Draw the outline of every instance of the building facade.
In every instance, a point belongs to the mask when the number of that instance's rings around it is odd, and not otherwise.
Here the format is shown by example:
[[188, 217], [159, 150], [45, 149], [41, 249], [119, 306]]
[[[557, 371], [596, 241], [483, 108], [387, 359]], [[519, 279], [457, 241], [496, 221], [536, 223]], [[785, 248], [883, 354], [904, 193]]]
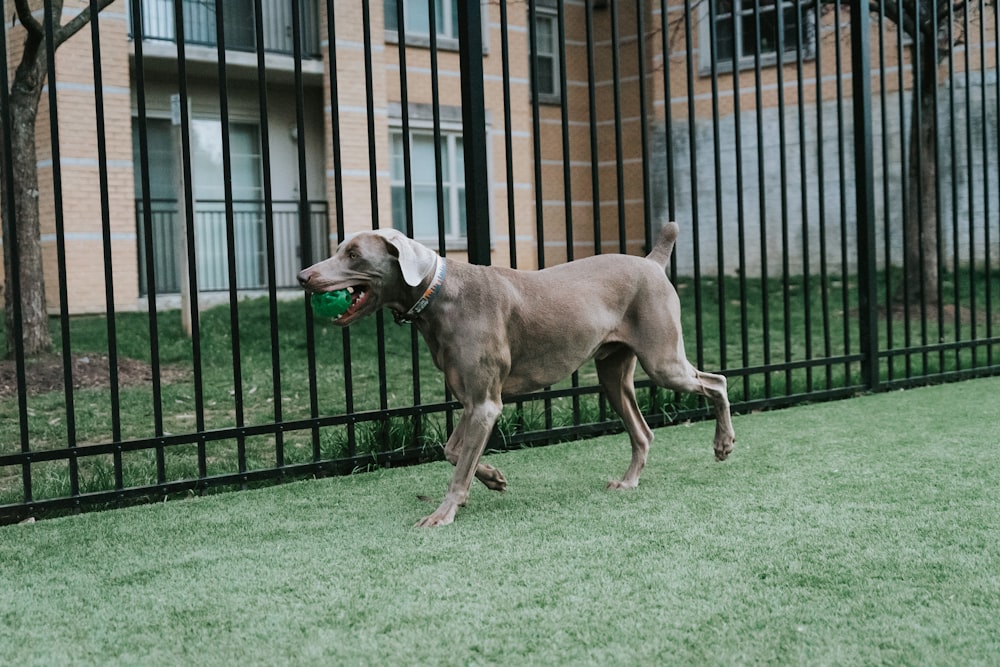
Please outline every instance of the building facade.
[[[55, 77], [69, 313], [102, 312], [106, 305], [102, 250], [106, 232], [110, 237], [115, 309], [142, 309], [150, 288], [165, 296], [180, 291], [185, 274], [185, 229], [194, 229], [199, 291], [227, 290], [231, 276], [226, 228], [233, 227], [237, 288], [266, 290], [273, 270], [276, 287], [294, 289], [297, 268], [329, 252], [340, 233], [393, 225], [454, 256], [463, 258], [466, 232], [457, 0], [376, 0], [365, 2], [198, 0], [115, 0], [98, 18], [101, 90], [96, 90], [91, 32], [83, 30], [57, 50]], [[850, 99], [845, 13], [797, 2], [772, 3], [584, 0], [483, 1], [483, 64], [487, 122], [493, 263], [532, 269], [599, 252], [642, 253], [651, 233], [670, 216], [698, 229], [705, 269], [714, 273], [759, 272], [787, 259], [786, 246], [805, 247], [826, 212], [850, 234], [850, 167], [839, 164], [852, 137], [838, 112]], [[985, 20], [973, 59], [959, 61], [958, 76], [984, 103], [967, 106], [986, 130], [972, 138], [974, 154], [995, 162], [997, 153], [979, 149], [996, 138], [996, 27]], [[47, 275], [57, 275], [51, 121], [44, 92], [38, 122], [39, 192]], [[880, 55], [874, 90], [893, 94], [910, 87], [907, 48], [891, 24], [879, 23], [872, 37]], [[896, 101], [877, 126], [892, 145], [877, 168], [886, 174], [879, 214], [895, 206], [903, 162], [884, 158], [903, 151], [906, 107]], [[747, 260], [718, 249], [745, 223], [764, 226]], [[19, 58], [24, 29], [8, 22], [6, 63], [11, 74]], [[48, 307], [58, 310], [58, 286], [48, 278]], [[68, 0], [63, 21], [81, 11], [86, 2]], [[102, 205], [100, 172], [107, 173], [107, 205]], [[691, 271], [692, 259], [681, 257], [680, 271]], [[97, 113], [103, 114], [105, 134], [97, 134]], [[303, 232], [313, 240], [304, 254]], [[797, 231], [789, 244], [788, 220]]]

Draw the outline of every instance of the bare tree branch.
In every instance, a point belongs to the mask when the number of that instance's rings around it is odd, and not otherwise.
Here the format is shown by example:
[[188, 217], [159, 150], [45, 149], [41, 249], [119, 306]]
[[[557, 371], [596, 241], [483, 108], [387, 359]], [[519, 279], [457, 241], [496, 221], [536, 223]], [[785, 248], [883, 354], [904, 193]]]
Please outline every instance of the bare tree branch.
[[31, 9], [28, 5], [27, 0], [14, 0], [14, 5], [18, 19], [31, 35], [35, 37], [40, 38], [44, 36], [44, 31], [43, 27], [33, 15]]
[[[56, 48], [88, 24], [92, 17], [91, 12], [93, 5], [89, 5], [70, 21], [57, 29], [54, 35], [54, 42]], [[99, 0], [97, 3], [97, 11], [98, 13], [111, 4], [114, 0]]]

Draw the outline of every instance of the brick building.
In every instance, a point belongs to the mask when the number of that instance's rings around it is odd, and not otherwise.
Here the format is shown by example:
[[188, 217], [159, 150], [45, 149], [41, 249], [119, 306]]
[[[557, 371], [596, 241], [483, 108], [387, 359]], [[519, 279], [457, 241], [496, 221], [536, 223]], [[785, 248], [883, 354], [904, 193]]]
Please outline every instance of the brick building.
[[[720, 3], [712, 14], [707, 3], [542, 0], [532, 3], [483, 1], [484, 53], [493, 262], [531, 268], [598, 252], [642, 252], [647, 230], [671, 214], [705, 229], [703, 252], [713, 256], [719, 210], [732, 226], [737, 205], [755, 212], [760, 191], [738, 201], [730, 181], [735, 164], [758, 165], [754, 128], [737, 129], [733, 111], [762, 125], [771, 139], [788, 108], [811, 108], [805, 134], [790, 131], [785, 150], [805, 151], [821, 140], [842, 146], [843, 136], [815, 129], [816, 111], [843, 103], [833, 82], [846, 72], [834, 56], [846, 38], [843, 16], [788, 3], [760, 5], [762, 38], [754, 39], [738, 3]], [[436, 0], [437, 60], [432, 64], [426, 0], [404, 0], [401, 26], [397, 0], [331, 3], [303, 0], [300, 12], [301, 91], [296, 88], [291, 3], [262, 0], [265, 86], [258, 70], [252, 1], [223, 0], [227, 89], [220, 95], [214, 2], [183, 0], [190, 153], [200, 290], [227, 288], [226, 213], [221, 153], [223, 99], [228, 109], [238, 287], [258, 290], [266, 285], [265, 190], [271, 191], [276, 284], [292, 289], [299, 265], [299, 215], [308, 215], [315, 238], [336, 242], [336, 197], [342, 197], [346, 232], [372, 227], [376, 205], [380, 226], [406, 226], [403, 169], [404, 111], [409, 129], [414, 236], [437, 246], [431, 71], [436, 67], [442, 141], [444, 246], [461, 258], [465, 232], [456, 0]], [[144, 198], [150, 202], [157, 292], [169, 294], [179, 290], [183, 189], [180, 131], [172, 121], [171, 97], [179, 93], [177, 30], [172, 0], [141, 0], [143, 42], [135, 44], [133, 3], [117, 0], [99, 15], [102, 94], [107, 149], [108, 209], [116, 309], [141, 308], [148, 284], [143, 254]], [[90, 32], [85, 29], [57, 50], [56, 71], [69, 308], [74, 313], [104, 311], [105, 301], [93, 54]], [[40, 196], [50, 309], [57, 310], [53, 180], [48, 111], [43, 93], [38, 134]], [[777, 202], [790, 184], [747, 171], [746, 180]], [[787, 202], [783, 214], [802, 217], [825, 203], [814, 194]], [[6, 22], [9, 73], [17, 64], [23, 28]], [[825, 164], [802, 168], [796, 195], [824, 177]], [[909, 85], [891, 47], [885, 64], [903, 74], [883, 80], [892, 90]], [[994, 26], [988, 25], [984, 47], [996, 63]], [[333, 120], [340, 131], [340, 170], [334, 165]], [[67, 0], [64, 17], [73, 16], [86, 2]], [[715, 152], [723, 157], [721, 184], [713, 177]], [[139, 169], [149, 164], [149, 191], [143, 193]], [[139, 151], [139, 127], [145, 127], [148, 156]], [[534, 22], [537, 53], [532, 67], [530, 22]], [[716, 65], [705, 44], [716, 33]], [[735, 134], [742, 131], [748, 139], [737, 156]], [[736, 267], [724, 260], [714, 271], [731, 273]], [[983, 88], [996, 85], [995, 64], [991, 80], [983, 73]], [[331, 100], [331, 81], [337, 84], [336, 111]], [[721, 185], [727, 195], [714, 206]], [[765, 213], [762, 225], [778, 224]]]

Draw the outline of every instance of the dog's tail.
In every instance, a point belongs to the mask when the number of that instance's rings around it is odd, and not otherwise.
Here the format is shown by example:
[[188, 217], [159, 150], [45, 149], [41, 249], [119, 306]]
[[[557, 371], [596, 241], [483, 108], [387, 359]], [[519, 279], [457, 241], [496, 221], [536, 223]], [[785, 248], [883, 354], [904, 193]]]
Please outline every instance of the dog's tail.
[[661, 230], [658, 238], [651, 252], [647, 255], [647, 259], [655, 262], [666, 270], [674, 245], [679, 233], [679, 227], [676, 222], [670, 221], [665, 224]]

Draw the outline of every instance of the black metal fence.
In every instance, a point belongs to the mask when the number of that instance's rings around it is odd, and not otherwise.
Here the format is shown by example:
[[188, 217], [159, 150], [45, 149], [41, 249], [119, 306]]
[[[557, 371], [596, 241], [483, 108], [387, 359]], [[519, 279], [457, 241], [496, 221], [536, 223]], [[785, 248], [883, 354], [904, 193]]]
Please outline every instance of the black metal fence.
[[[677, 219], [682, 228], [671, 272], [681, 294], [688, 351], [699, 366], [725, 372], [736, 412], [999, 372], [1000, 138], [996, 4], [973, 3], [853, 3], [668, 1], [600, 2], [291, 2], [285, 43], [268, 37], [267, 2], [129, 1], [129, 33], [101, 14], [91, 35], [107, 54], [93, 63], [94, 81], [111, 66], [113, 40], [127, 36], [128, 92], [135, 158], [126, 165], [87, 153], [89, 142], [58, 132], [61, 103], [70, 109], [88, 89], [99, 119], [116, 94], [99, 85], [54, 87], [37, 139], [54, 155], [42, 177], [42, 242], [64, 247], [49, 272], [65, 276], [76, 241], [120, 241], [107, 223], [93, 232], [46, 227], [45, 217], [68, 218], [80, 204], [61, 195], [73, 165], [94, 166], [95, 184], [128, 166], [136, 187], [123, 198], [134, 213], [133, 253], [91, 253], [88, 263], [109, 289], [102, 315], [76, 313], [65, 285], [54, 308], [55, 355], [29, 360], [22, 354], [20, 301], [12, 299], [14, 342], [0, 385], [0, 522], [86, 506], [106, 506], [313, 474], [341, 473], [437, 458], [458, 408], [414, 331], [374, 318], [342, 332], [316, 319], [292, 284], [295, 271], [356, 229], [394, 225], [460, 259], [532, 269], [602, 251], [642, 253], [663, 220]], [[601, 397], [592, 366], [586, 366], [560, 387], [509, 399], [491, 446], [505, 449], [617, 431], [620, 425]], [[704, 404], [640, 383], [645, 418], [654, 426], [706, 416]], [[3, 140], [10, 146], [10, 81], [24, 31], [4, 33]], [[18, 223], [12, 197], [17, 156], [3, 150], [5, 242]], [[176, 132], [176, 154], [154, 129], [169, 116]], [[212, 46], [212, 62], [188, 58], [186, 42]], [[144, 45], [166, 39], [177, 54], [145, 56]], [[193, 294], [177, 311], [170, 295], [186, 279]], [[75, 70], [71, 60], [54, 60], [50, 77]], [[104, 197], [96, 217], [108, 220], [114, 200]], [[228, 52], [256, 53], [255, 67]], [[199, 224], [218, 229], [210, 244]], [[223, 289], [223, 304], [203, 293]], [[307, 61], [318, 54], [322, 73]]]

